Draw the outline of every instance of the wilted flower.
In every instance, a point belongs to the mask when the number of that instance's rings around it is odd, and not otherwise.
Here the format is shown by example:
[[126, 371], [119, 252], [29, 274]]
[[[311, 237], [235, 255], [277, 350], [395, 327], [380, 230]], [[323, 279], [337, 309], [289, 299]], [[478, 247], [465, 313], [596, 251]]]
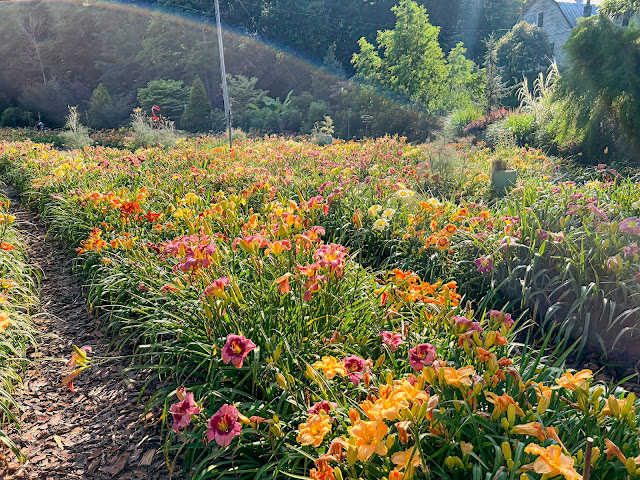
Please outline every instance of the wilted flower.
[[214, 296], [214, 297], [222, 299], [227, 297], [223, 289], [231, 283], [228, 277], [222, 277], [215, 280], [211, 285], [207, 286], [203, 294], [204, 297]]
[[370, 207], [369, 208], [367, 212], [370, 217], [374, 217], [378, 215], [382, 210], [382, 206], [378, 205], [374, 205]]
[[388, 346], [392, 352], [395, 352], [399, 346], [405, 343], [402, 339], [402, 335], [398, 333], [394, 333], [389, 331], [384, 331], [379, 334], [382, 338], [384, 344]]
[[316, 403], [307, 410], [307, 413], [310, 415], [318, 414], [322, 412], [329, 413], [334, 409], [337, 408], [338, 404], [334, 402], [326, 401], [328, 400], [324, 400]]
[[175, 433], [178, 433], [180, 429], [186, 427], [191, 421], [192, 415], [197, 415], [201, 412], [201, 408], [195, 403], [193, 392], [190, 392], [185, 395], [183, 400], [170, 406], [169, 411], [172, 415], [173, 419], [173, 429]]
[[633, 244], [627, 246], [623, 248], [623, 253], [627, 256], [633, 257], [634, 256], [640, 252], [640, 247], [638, 247], [637, 243], [634, 242]]
[[221, 352], [224, 363], [231, 363], [238, 368], [241, 368], [244, 360], [251, 351], [256, 348], [256, 345], [250, 340], [241, 335], [231, 334], [227, 336], [227, 340]]
[[232, 405], [225, 404], [211, 417], [208, 423], [207, 434], [207, 438], [209, 442], [215, 440], [218, 445], [225, 447], [229, 445], [234, 438], [241, 433], [242, 426], [238, 421], [239, 411]]
[[489, 313], [491, 319], [493, 320], [500, 321], [509, 328], [515, 324], [510, 314], [501, 311], [495, 310], [490, 310]]

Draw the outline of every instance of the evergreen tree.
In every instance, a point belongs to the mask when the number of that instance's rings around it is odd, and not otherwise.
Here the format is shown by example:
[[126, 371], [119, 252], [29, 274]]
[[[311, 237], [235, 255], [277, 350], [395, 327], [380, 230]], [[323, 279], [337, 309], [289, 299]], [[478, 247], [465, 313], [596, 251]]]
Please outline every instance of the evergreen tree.
[[508, 93], [506, 86], [502, 78], [502, 69], [498, 65], [497, 41], [493, 33], [485, 40], [486, 50], [484, 58], [484, 71], [486, 80], [485, 91], [486, 106], [488, 113], [500, 107], [501, 101]]
[[110, 128], [114, 127], [114, 108], [111, 96], [103, 84], [99, 84], [93, 92], [91, 97], [89, 110], [88, 111], [88, 123], [90, 127], [95, 129]]
[[352, 62], [355, 66], [359, 76], [371, 83], [377, 83], [388, 89], [408, 96], [411, 100], [422, 104], [430, 110], [435, 111], [443, 107], [444, 99], [443, 95], [449, 71], [444, 54], [438, 42], [439, 28], [431, 25], [425, 9], [412, 0], [403, 0], [392, 9], [397, 18], [394, 30], [379, 31], [377, 38], [378, 47], [377, 49], [363, 37], [360, 41], [360, 53], [355, 53]]
[[204, 85], [199, 76], [196, 76], [191, 87], [187, 107], [184, 112], [181, 119], [181, 128], [191, 132], [203, 132], [211, 129], [211, 116], [210, 118], [211, 108], [206, 93]]

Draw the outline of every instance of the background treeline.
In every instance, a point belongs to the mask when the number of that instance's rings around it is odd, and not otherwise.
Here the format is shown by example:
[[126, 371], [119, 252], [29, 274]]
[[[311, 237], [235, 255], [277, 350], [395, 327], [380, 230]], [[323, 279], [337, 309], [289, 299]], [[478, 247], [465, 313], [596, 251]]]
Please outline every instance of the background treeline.
[[[351, 0], [222, 0], [225, 48], [234, 126], [253, 134], [306, 134], [319, 131], [348, 139], [399, 133], [417, 142], [443, 134], [453, 137], [470, 135], [493, 143], [509, 139], [573, 157], [587, 163], [612, 162], [638, 163], [640, 156], [640, 47], [636, 0], [606, 0], [599, 10], [607, 14], [580, 20], [565, 48], [566, 60], [560, 71], [551, 69], [554, 50], [545, 32], [531, 24], [515, 24], [523, 5], [522, 0], [385, 0], [373, 1]], [[139, 6], [111, 3], [89, 4], [60, 4], [44, 2], [0, 2], [0, 126], [33, 126], [41, 119], [47, 126], [63, 126], [71, 105], [77, 107], [78, 119], [93, 129], [115, 128], [129, 123], [135, 107], [148, 115], [153, 104], [180, 129], [194, 132], [221, 131], [224, 125], [216, 33], [212, 16], [212, 2], [202, 0], [166, 0]], [[626, 19], [627, 27], [611, 21], [611, 16]]]
[[[391, 10], [396, 1], [253, 1], [222, 1], [223, 21], [234, 28], [225, 30], [225, 47], [233, 101], [234, 123], [245, 130], [263, 133], [308, 132], [328, 114], [333, 118], [336, 136], [346, 138], [399, 132], [416, 140], [427, 138], [440, 122], [435, 117], [446, 109], [482, 105], [483, 81], [480, 69], [484, 52], [483, 38], [493, 31], [506, 31], [516, 20], [522, 0], [449, 1], [446, 10], [436, 0], [423, 2], [429, 14], [426, 40], [430, 46], [432, 69], [443, 83], [428, 94], [444, 97], [426, 108], [421, 96], [406, 95], [406, 88], [389, 89], [387, 84], [372, 82], [365, 89], [349, 79], [357, 73], [351, 60], [362, 37], [376, 45], [378, 30], [393, 29], [399, 13]], [[83, 120], [95, 128], [112, 128], [126, 123], [134, 107], [141, 106], [146, 114], [154, 102], [161, 106], [163, 115], [176, 121], [176, 127], [194, 131], [222, 128], [220, 81], [216, 34], [212, 17], [212, 2], [168, 2], [156, 5], [165, 8], [164, 12], [103, 4], [86, 6], [40, 2], [18, 3], [0, 2], [0, 111], [4, 112], [0, 122], [6, 126], [34, 125], [40, 119], [49, 126], [63, 126], [69, 105], [77, 106]], [[297, 52], [298, 56], [283, 54], [275, 45]], [[416, 18], [416, 9], [405, 5], [404, 11]], [[185, 112], [191, 104], [199, 109]]]

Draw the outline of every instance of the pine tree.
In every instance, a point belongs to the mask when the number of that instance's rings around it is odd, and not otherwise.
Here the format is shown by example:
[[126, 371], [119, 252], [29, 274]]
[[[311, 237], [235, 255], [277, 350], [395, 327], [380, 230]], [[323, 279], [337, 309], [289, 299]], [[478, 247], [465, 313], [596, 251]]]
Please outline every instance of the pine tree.
[[181, 128], [188, 131], [195, 132], [202, 132], [210, 130], [211, 126], [211, 117], [210, 119], [211, 108], [206, 93], [204, 85], [199, 77], [196, 76], [191, 87], [188, 103], [181, 119]]
[[91, 128], [97, 129], [114, 127], [114, 106], [110, 95], [106, 88], [103, 84], [99, 84], [94, 91], [90, 100], [90, 105], [88, 113], [88, 123]]

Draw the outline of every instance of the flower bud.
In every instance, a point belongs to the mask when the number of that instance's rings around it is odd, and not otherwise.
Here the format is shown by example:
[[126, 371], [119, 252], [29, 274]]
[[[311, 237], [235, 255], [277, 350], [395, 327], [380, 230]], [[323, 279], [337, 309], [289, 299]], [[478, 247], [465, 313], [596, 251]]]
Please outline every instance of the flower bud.
[[354, 465], [357, 459], [358, 451], [357, 447], [353, 446], [354, 445], [349, 445], [347, 449], [347, 462], [350, 467]]
[[333, 467], [333, 474], [335, 478], [335, 480], [343, 480], [343, 476], [341, 471], [339, 467]]
[[516, 409], [514, 404], [510, 404], [507, 409], [507, 418], [509, 422], [509, 425], [512, 426], [515, 424], [516, 418]]
[[536, 413], [537, 411], [538, 415], [543, 415], [546, 411], [550, 404], [550, 400], [547, 396], [542, 396], [538, 402], [538, 404], [536, 408]]
[[627, 460], [626, 464], [626, 468], [629, 474], [633, 476], [635, 476], [637, 468], [635, 462], [634, 458], [630, 457]]
[[612, 395], [610, 395], [607, 401], [610, 410], [612, 415], [616, 418], [620, 416], [621, 410], [620, 412], [620, 407], [616, 398]]
[[509, 422], [505, 417], [501, 418], [501, 424], [505, 431], [509, 431], [510, 430], [510, 426]]
[[277, 373], [276, 376], [276, 380], [279, 386], [284, 389], [287, 389], [287, 383], [285, 378], [283, 374], [282, 376], [282, 373]]
[[501, 446], [503, 454], [506, 460], [512, 459], [512, 452], [510, 443], [506, 441], [504, 441]]

